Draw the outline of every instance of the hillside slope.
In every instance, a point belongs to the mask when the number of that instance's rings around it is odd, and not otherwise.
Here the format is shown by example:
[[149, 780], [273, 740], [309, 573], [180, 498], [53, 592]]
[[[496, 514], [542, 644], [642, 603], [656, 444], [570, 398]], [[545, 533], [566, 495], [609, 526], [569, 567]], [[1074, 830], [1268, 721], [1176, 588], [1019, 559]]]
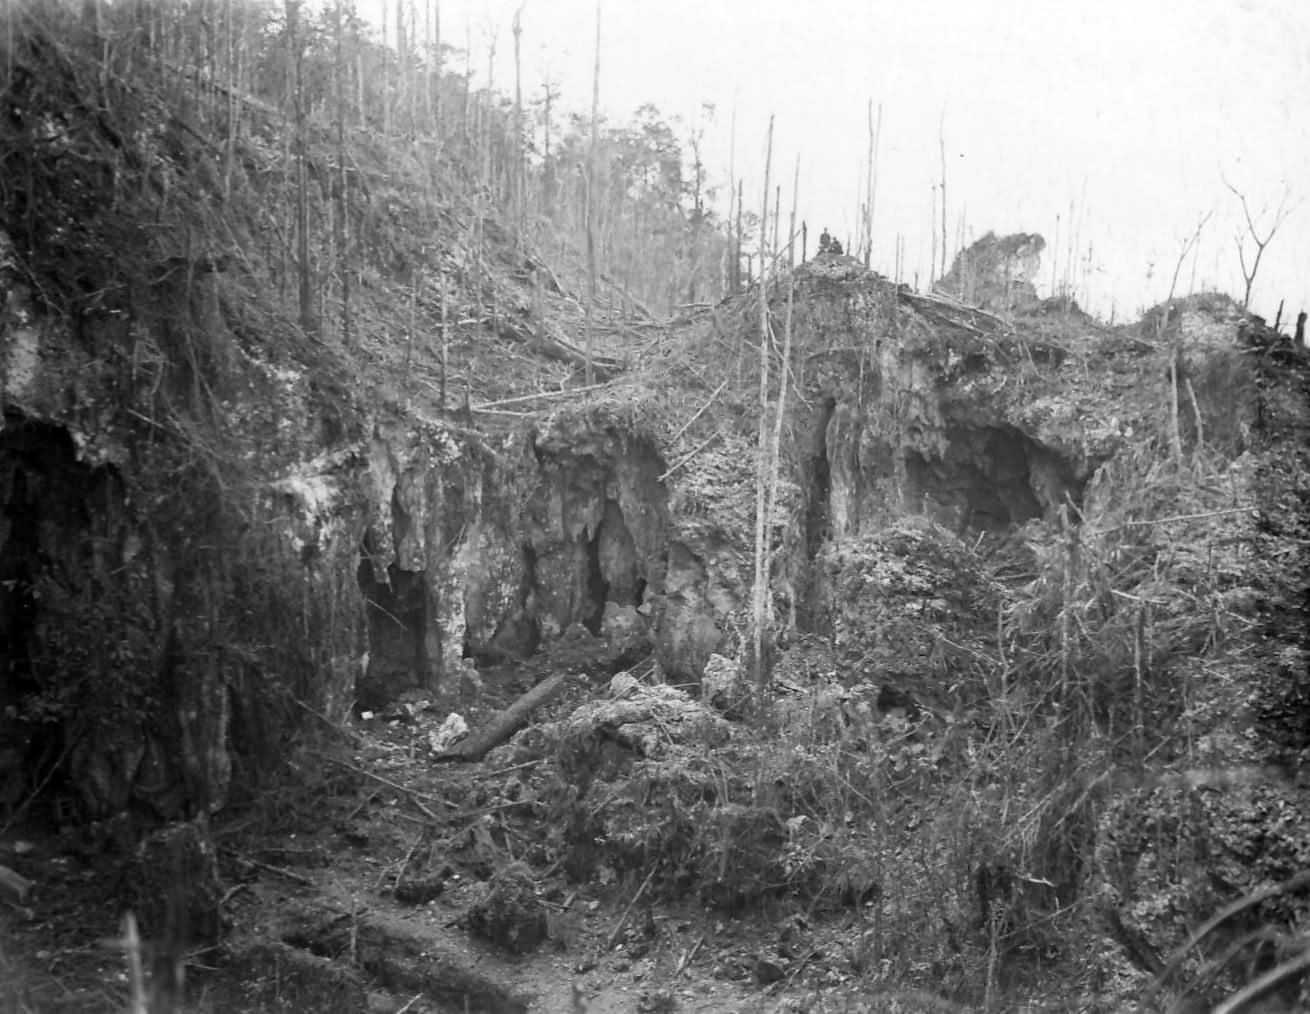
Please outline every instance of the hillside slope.
[[[576, 259], [543, 254], [456, 144], [280, 107], [206, 77], [191, 35], [112, 33], [59, 9], [29, 5], [7, 41], [0, 236], [4, 426], [0, 433], [0, 803], [46, 843], [3, 862], [51, 889], [64, 824], [89, 870], [108, 857], [134, 870], [127, 883], [149, 939], [213, 947], [228, 915], [262, 984], [292, 959], [316, 988], [334, 981], [314, 956], [352, 950], [350, 989], [404, 987], [388, 947], [421, 966], [433, 1009], [458, 1003], [423, 950], [423, 910], [396, 915], [405, 878], [464, 881], [448, 915], [509, 949], [554, 938], [570, 880], [600, 903], [695, 904], [725, 918], [782, 910], [787, 933], [724, 948], [717, 970], [817, 991], [897, 986], [994, 1007], [1002, 994], [1121, 1009], [1211, 912], [1268, 884], [1295, 884], [1307, 846], [1305, 630], [1307, 353], [1215, 297], [1186, 300], [1142, 327], [1113, 329], [994, 287], [994, 310], [894, 285], [849, 258], [824, 254], [773, 276], [763, 294], [771, 336], [762, 338], [760, 287], [657, 320], [623, 283], [602, 281], [590, 356]], [[1291, 887], [1178, 957], [1168, 989], [1219, 997], [1303, 952], [1305, 911]], [[456, 710], [488, 724], [512, 695], [561, 672], [589, 675], [481, 767], [444, 776], [438, 724]], [[778, 482], [769, 547], [766, 692], [745, 680], [759, 468], [776, 423]], [[235, 903], [221, 884], [211, 826], [243, 844], [223, 873], [254, 885]], [[78, 932], [109, 937], [125, 899], [106, 896]], [[420, 815], [419, 840], [377, 796], [380, 785]], [[251, 823], [268, 834], [313, 836], [314, 849], [244, 837]], [[369, 836], [396, 861], [395, 877], [370, 869]], [[532, 999], [490, 992], [483, 1008], [523, 1010]], [[371, 897], [383, 914], [362, 919], [342, 892]], [[1040, 236], [996, 240], [1031, 261]], [[303, 911], [260, 876], [301, 889]]]

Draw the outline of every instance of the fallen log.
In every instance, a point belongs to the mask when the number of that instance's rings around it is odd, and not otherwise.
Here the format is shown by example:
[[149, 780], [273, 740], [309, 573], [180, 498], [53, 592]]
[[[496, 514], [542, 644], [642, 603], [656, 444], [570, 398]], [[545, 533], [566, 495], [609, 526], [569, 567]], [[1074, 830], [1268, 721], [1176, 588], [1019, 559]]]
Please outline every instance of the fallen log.
[[433, 757], [436, 762], [453, 762], [468, 763], [480, 761], [490, 750], [506, 741], [516, 732], [527, 725], [532, 714], [535, 710], [553, 700], [565, 687], [569, 678], [568, 674], [560, 674], [546, 679], [532, 687], [501, 713], [488, 726], [446, 751]]
[[508, 405], [569, 397], [601, 389], [606, 387], [607, 383], [600, 383], [576, 388], [553, 391], [546, 391], [488, 402], [470, 407], [473, 412], [487, 411]]
[[[544, 324], [534, 329], [532, 323], [521, 318], [503, 317], [497, 323], [497, 333], [502, 339], [519, 343], [547, 358], [581, 368], [587, 365], [587, 357], [584, 351], [578, 348], [560, 334], [550, 333], [553, 329]], [[594, 354], [591, 358], [593, 369], [596, 375], [606, 379], [611, 378], [623, 370], [622, 363], [610, 357]]]

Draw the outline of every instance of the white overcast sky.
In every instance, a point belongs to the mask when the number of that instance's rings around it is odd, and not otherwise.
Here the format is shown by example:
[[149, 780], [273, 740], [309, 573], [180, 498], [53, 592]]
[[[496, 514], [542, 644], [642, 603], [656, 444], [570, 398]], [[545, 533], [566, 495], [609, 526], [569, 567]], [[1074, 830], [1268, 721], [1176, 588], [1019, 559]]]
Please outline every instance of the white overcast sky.
[[[1063, 275], [1071, 206], [1079, 220], [1080, 259], [1091, 249], [1093, 267], [1085, 303], [1105, 316], [1114, 304], [1119, 319], [1165, 298], [1183, 244], [1206, 212], [1214, 213], [1180, 276], [1179, 294], [1195, 284], [1242, 294], [1234, 237], [1242, 223], [1240, 205], [1223, 184], [1224, 176], [1247, 196], [1258, 225], [1265, 228], [1283, 197], [1293, 210], [1266, 251], [1252, 298], [1253, 309], [1272, 319], [1280, 299], [1287, 299], [1285, 319], [1310, 305], [1310, 0], [791, 0], [601, 0], [601, 105], [610, 120], [625, 121], [644, 101], [693, 123], [707, 101], [718, 108], [707, 137], [713, 179], [726, 187], [734, 107], [737, 172], [745, 178], [748, 207], [759, 208], [768, 117], [775, 115], [774, 180], [783, 182], [786, 210], [796, 156], [801, 157], [800, 212], [814, 234], [826, 224], [841, 240], [855, 234], [869, 98], [883, 106], [873, 266], [890, 275], [897, 233], [904, 235], [908, 277], [927, 281], [933, 182], [940, 177], [939, 123], [946, 142], [947, 214], [953, 241], [962, 216], [966, 234], [1040, 232], [1053, 245], [1058, 215]], [[472, 40], [476, 84], [485, 83], [488, 39], [497, 31], [497, 86], [512, 89], [512, 15], [522, 5], [524, 92], [538, 94], [546, 74], [561, 82], [565, 108], [589, 110], [596, 7], [594, 0], [440, 0], [443, 41], [461, 47]], [[360, 0], [361, 14], [378, 24], [377, 0]], [[1051, 287], [1050, 245], [1041, 289]]]

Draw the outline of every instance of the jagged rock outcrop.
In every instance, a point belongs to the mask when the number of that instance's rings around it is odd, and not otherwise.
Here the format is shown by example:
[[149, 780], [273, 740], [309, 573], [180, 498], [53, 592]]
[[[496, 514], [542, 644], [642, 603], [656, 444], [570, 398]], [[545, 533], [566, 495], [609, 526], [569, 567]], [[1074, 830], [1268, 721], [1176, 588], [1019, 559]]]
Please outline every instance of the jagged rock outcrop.
[[[279, 751], [292, 700], [329, 715], [342, 714], [354, 691], [350, 660], [361, 654], [359, 586], [351, 579], [356, 553], [350, 517], [323, 512], [325, 490], [286, 474], [291, 461], [318, 456], [320, 473], [353, 467], [330, 435], [350, 423], [350, 407], [291, 363], [272, 362], [218, 323], [202, 340], [225, 365], [208, 375], [181, 372], [162, 346], [169, 324], [157, 318], [110, 315], [70, 320], [41, 305], [0, 233], [0, 353], [3, 359], [4, 424], [1, 433], [0, 624], [4, 644], [0, 683], [6, 738], [23, 741], [23, 779], [27, 792], [59, 766], [87, 818], [109, 818], [131, 806], [158, 820], [221, 809], [230, 793], [234, 748], [251, 762]], [[194, 278], [178, 295], [189, 315], [225, 320], [227, 298], [212, 273]]]
[[[668, 516], [662, 459], [654, 446], [615, 427], [559, 423], [493, 440], [414, 411], [405, 417], [383, 405], [368, 413], [325, 381], [320, 364], [271, 359], [258, 347], [232, 342], [225, 365], [211, 377], [216, 415], [203, 423], [157, 393], [172, 377], [158, 357], [148, 317], [130, 325], [140, 357], [135, 385], [125, 389], [115, 340], [95, 323], [72, 324], [39, 306], [10, 257], [0, 275], [5, 418], [0, 444], [4, 526], [0, 530], [0, 625], [4, 638], [0, 691], [6, 744], [6, 797], [16, 802], [59, 760], [88, 818], [108, 818], [134, 806], [154, 820], [221, 809], [230, 794], [234, 761], [255, 770], [279, 751], [296, 702], [329, 717], [342, 716], [357, 697], [384, 699], [416, 684], [434, 688], [468, 656], [491, 660], [525, 655], [577, 624], [614, 641], [614, 662], [649, 650], [655, 601], [664, 589]], [[213, 274], [196, 282], [190, 300], [213, 306], [211, 343], [227, 342], [227, 294]]]
[[957, 534], [1007, 531], [1080, 500], [1082, 488], [1098, 465], [1123, 444], [1124, 428], [1101, 409], [1078, 420], [1080, 393], [1064, 350], [1023, 339], [993, 319], [985, 329], [959, 319], [950, 309], [919, 300], [867, 272], [837, 281], [802, 269], [798, 272], [793, 326], [802, 390], [785, 459], [793, 463], [803, 505], [789, 539], [803, 562], [794, 568], [804, 572], [825, 542], [877, 534], [905, 515], [924, 515]]
[[[577, 623], [598, 635], [610, 633], [637, 648], [655, 590], [663, 587], [667, 508], [664, 487], [656, 480], [665, 466], [653, 446], [611, 427], [591, 428], [562, 422], [535, 432], [511, 433], [497, 448], [467, 435], [458, 438], [438, 424], [393, 426], [376, 430], [370, 444], [367, 480], [371, 512], [362, 538], [368, 565], [361, 575], [370, 602], [370, 660], [365, 685], [383, 697], [419, 679], [435, 687], [443, 672], [455, 672], [464, 656], [494, 660], [527, 656]], [[346, 503], [352, 491], [343, 487], [337, 494]]]
[[999, 237], [991, 231], [957, 254], [951, 268], [935, 285], [936, 291], [952, 295], [969, 304], [997, 313], [1022, 312], [1035, 308], [1039, 302], [1035, 286], [1041, 266], [1041, 256], [1046, 246], [1044, 238], [1038, 234], [1017, 233]]
[[[657, 371], [609, 406], [585, 398], [528, 424], [480, 433], [415, 406], [360, 405], [323, 362], [271, 354], [243, 333], [220, 272], [194, 277], [182, 296], [216, 330], [213, 428], [157, 393], [186, 377], [164, 370], [149, 319], [112, 331], [134, 335], [137, 362], [96, 353], [99, 323], [73, 328], [38, 305], [12, 268], [4, 276], [6, 519], [12, 533], [0, 554], [7, 582], [2, 611], [10, 660], [1, 693], [30, 735], [42, 700], [58, 697], [76, 667], [99, 674], [76, 711], [106, 720], [64, 726], [58, 741], [69, 743], [70, 770], [91, 814], [108, 815], [135, 800], [165, 817], [221, 806], [228, 793], [234, 754], [276, 753], [285, 692], [330, 716], [419, 684], [434, 690], [469, 657], [489, 661], [525, 657], [580, 626], [607, 642], [615, 665], [652, 648], [670, 678], [697, 678], [713, 652], [736, 652], [746, 626], [753, 532], [756, 414], [739, 395], [718, 394], [701, 379], [682, 387]], [[968, 541], [1078, 510], [1092, 476], [1161, 412], [1164, 371], [1141, 372], [1151, 348], [1083, 322], [1060, 343], [896, 287], [845, 258], [796, 268], [792, 371], [775, 528], [774, 606], [785, 627], [831, 633], [833, 594], [849, 576], [819, 562], [856, 558], [902, 518], [917, 515]], [[1236, 353], [1209, 338], [1183, 357], [1196, 399], [1194, 429], [1235, 448], [1245, 430], [1211, 394], [1233, 384]], [[694, 320], [677, 336], [687, 356], [705, 356], [708, 375], [723, 369], [722, 336], [751, 334], [756, 303], [750, 295]], [[70, 653], [71, 632], [93, 617], [110, 646]]]

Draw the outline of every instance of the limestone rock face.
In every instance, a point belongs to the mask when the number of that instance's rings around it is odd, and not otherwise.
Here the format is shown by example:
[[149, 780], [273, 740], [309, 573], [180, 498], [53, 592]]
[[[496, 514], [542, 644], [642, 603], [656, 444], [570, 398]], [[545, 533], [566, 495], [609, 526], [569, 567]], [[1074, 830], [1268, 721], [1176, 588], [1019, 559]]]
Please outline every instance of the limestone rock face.
[[668, 513], [666, 489], [656, 480], [665, 465], [653, 447], [612, 428], [560, 422], [534, 433], [513, 433], [496, 445], [464, 435], [457, 439], [440, 424], [415, 425], [411, 422], [376, 427], [370, 446], [366, 484], [370, 518], [362, 537], [367, 566], [361, 573], [369, 605], [370, 655], [363, 693], [386, 699], [408, 685], [435, 686], [467, 656], [493, 662], [527, 656], [578, 624], [614, 643], [607, 650], [616, 657], [637, 652], [649, 632], [650, 601], [664, 582]]
[[1041, 267], [1041, 255], [1046, 245], [1044, 238], [1037, 234], [1018, 233], [999, 237], [990, 231], [957, 255], [951, 269], [936, 285], [938, 291], [949, 293], [969, 303], [994, 312], [1004, 313], [1033, 308], [1038, 302], [1035, 286]]
[[703, 701], [722, 711], [732, 706], [745, 692], [741, 667], [734, 661], [718, 654], [711, 654], [705, 665], [701, 688]]
[[341, 715], [352, 696], [355, 672], [349, 660], [362, 652], [358, 585], [341, 581], [357, 560], [357, 504], [337, 498], [354, 466], [340, 444], [342, 407], [334, 394], [329, 407], [305, 372], [242, 347], [225, 324], [224, 293], [216, 274], [201, 275], [174, 295], [195, 319], [206, 321], [210, 375], [184, 382], [160, 345], [163, 326], [111, 313], [68, 320], [39, 304], [0, 233], [0, 357], [3, 361], [3, 424], [0, 428], [0, 708], [23, 746], [18, 778], [25, 791], [33, 789], [54, 757], [64, 756], [66, 774], [84, 819], [103, 821], [132, 806], [157, 821], [221, 810], [229, 795], [234, 748], [256, 763], [282, 749], [287, 691], [325, 715]]
[[[222, 807], [230, 789], [233, 753], [272, 759], [281, 748], [285, 693], [331, 717], [460, 678], [467, 664], [518, 660], [584, 629], [600, 658], [624, 667], [651, 648], [670, 680], [698, 680], [713, 654], [741, 654], [752, 578], [758, 419], [741, 401], [710, 407], [694, 440], [681, 430], [696, 405], [659, 425], [636, 425], [631, 404], [618, 414], [563, 410], [518, 429], [483, 435], [412, 407], [355, 403], [346, 382], [242, 337], [221, 273], [208, 273], [177, 294], [212, 331], [211, 402], [179, 408], [198, 389], [161, 367], [158, 329], [117, 317], [72, 326], [38, 307], [0, 242], [0, 329], [6, 424], [0, 434], [0, 699], [19, 735], [54, 727], [87, 815], [100, 819], [136, 803], [169, 820]], [[1078, 507], [1099, 467], [1126, 446], [1161, 401], [1162, 378], [1141, 378], [1140, 349], [1095, 332], [1058, 345], [1015, 333], [961, 305], [897, 288], [849, 258], [826, 258], [795, 269], [792, 390], [784, 421], [772, 549], [773, 614], [787, 631], [854, 633], [841, 591], [887, 553], [905, 517], [920, 517], [931, 548], [996, 534]], [[1206, 440], [1236, 449], [1250, 423], [1221, 409], [1222, 392], [1241, 382], [1241, 364], [1227, 350], [1184, 344]], [[750, 330], [754, 297], [725, 304], [692, 328]], [[6, 760], [5, 796], [20, 790], [49, 740]], [[1037, 241], [1008, 253], [1012, 279], [1028, 278]], [[225, 441], [220, 455], [193, 422], [203, 409]], [[101, 347], [134, 349], [136, 366], [126, 373]], [[932, 663], [929, 646], [906, 643], [903, 658]], [[641, 396], [658, 402], [666, 377]], [[60, 695], [77, 686], [76, 708]]]
[[669, 563], [664, 595], [657, 608], [657, 651], [662, 666], [674, 676], [699, 676], [711, 654], [727, 643], [727, 621], [740, 613], [748, 598], [748, 575], [740, 566], [740, 555], [723, 544], [704, 543], [695, 551], [685, 543], [677, 542], [669, 547]]

